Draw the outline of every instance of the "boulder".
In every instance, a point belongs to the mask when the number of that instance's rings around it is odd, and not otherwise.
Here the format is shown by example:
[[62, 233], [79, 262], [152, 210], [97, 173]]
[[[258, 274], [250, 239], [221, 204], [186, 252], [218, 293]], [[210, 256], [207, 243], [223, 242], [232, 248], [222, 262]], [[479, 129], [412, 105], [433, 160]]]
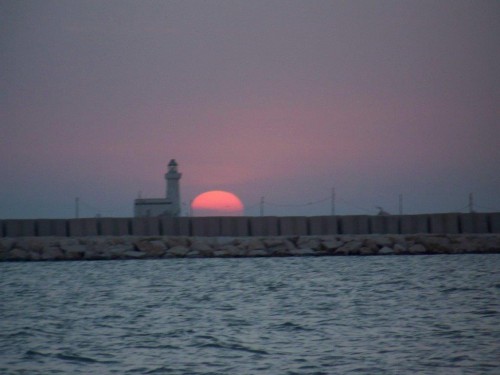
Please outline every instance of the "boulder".
[[480, 248], [478, 241], [474, 237], [466, 236], [460, 236], [450, 240], [451, 244], [452, 253], [479, 252]]
[[407, 253], [407, 247], [402, 243], [396, 243], [393, 248], [394, 253], [397, 254], [403, 254]]
[[274, 237], [264, 238], [263, 242], [266, 248], [281, 247], [282, 247], [284, 243], [284, 239], [282, 238]]
[[235, 257], [236, 256], [238, 257], [246, 255], [247, 251], [242, 245], [227, 245], [218, 249], [219, 251], [223, 251], [226, 255], [227, 256]]
[[95, 251], [94, 249], [90, 249], [90, 248], [84, 253], [83, 258], [83, 259], [88, 260], [105, 260], [112, 259], [110, 255], [111, 254], [105, 253], [107, 252]]
[[[116, 238], [106, 237], [98, 238], [92, 240], [86, 241], [87, 245], [74, 245], [71, 247], [66, 247], [65, 252], [70, 259], [79, 259], [83, 256], [84, 259], [98, 260], [99, 259], [114, 259], [135, 258], [135, 256], [130, 256], [124, 255], [128, 252], [132, 252], [136, 251], [132, 241], [123, 239], [122, 242]], [[82, 248], [84, 252], [82, 256]]]
[[269, 252], [263, 249], [256, 249], [254, 250], [249, 250], [246, 255], [250, 257], [262, 257], [269, 256], [270, 254]]
[[31, 249], [26, 241], [19, 241], [14, 244], [12, 249], [7, 253], [6, 258], [8, 260], [40, 260], [40, 253], [43, 247], [35, 246], [34, 249]]
[[296, 248], [294, 243], [290, 240], [285, 238], [279, 240], [279, 242], [273, 242], [273, 246], [269, 247], [259, 248], [249, 250], [249, 251], [254, 250], [264, 250], [266, 254], [266, 256], [271, 256], [276, 255], [278, 256], [287, 255], [289, 251]]
[[76, 243], [72, 245], [66, 244], [63, 245], [61, 242], [61, 249], [65, 255], [65, 259], [71, 260], [75, 260], [84, 258], [87, 249], [86, 246], [82, 245]]
[[339, 235], [339, 240], [344, 242], [345, 243], [353, 241], [355, 241], [359, 240], [360, 237], [359, 236], [351, 235], [341, 235], [340, 237]]
[[376, 253], [378, 251], [379, 247], [379, 246], [377, 242], [374, 238], [368, 238], [363, 241], [363, 247], [370, 249], [373, 253]]
[[333, 254], [336, 255], [349, 255], [351, 250], [347, 247], [346, 246], [342, 246], [334, 250]]
[[446, 237], [440, 236], [418, 236], [420, 237], [416, 240], [420, 243], [431, 253], [444, 253], [449, 252], [450, 246], [450, 239]]
[[481, 235], [477, 236], [474, 242], [476, 242], [477, 249], [476, 251], [485, 253], [494, 252], [498, 249], [500, 248], [500, 238], [489, 235]]
[[295, 243], [290, 240], [290, 239], [285, 239], [283, 242], [283, 246], [281, 247], [287, 250], [291, 250], [296, 249]]
[[317, 238], [313, 237], [309, 237], [303, 236], [305, 237], [300, 237], [297, 243], [297, 247], [300, 249], [320, 249], [321, 245], [321, 241]]
[[467, 251], [467, 249], [462, 247], [460, 244], [451, 244], [450, 247], [447, 252], [453, 254], [459, 254], [466, 253]]
[[391, 255], [395, 254], [395, 250], [387, 246], [383, 246], [378, 252], [379, 255]]
[[129, 244], [117, 244], [115, 245], [111, 245], [106, 249], [106, 253], [108, 254], [110, 259], [121, 259], [126, 257], [125, 253], [126, 254], [129, 251], [134, 251], [133, 245]]
[[488, 236], [484, 238], [484, 247], [487, 251], [492, 252], [500, 252], [500, 236]]
[[363, 242], [360, 240], [353, 240], [348, 242], [347, 242], [343, 245], [346, 247], [350, 249], [358, 249], [363, 246]]
[[245, 249], [240, 247], [236, 247], [236, 248], [233, 253], [234, 255], [232, 256], [240, 257], [244, 257], [248, 256], [248, 250]]
[[60, 248], [66, 251], [70, 250], [68, 249], [73, 249], [77, 248], [86, 250], [86, 246], [85, 245], [80, 243], [77, 239], [62, 239], [64, 240], [60, 240], [59, 243]]
[[324, 250], [331, 252], [337, 249], [343, 245], [345, 243], [342, 241], [340, 241], [334, 238], [335, 239], [331, 239], [323, 240], [321, 243], [321, 249]]
[[125, 258], [132, 259], [138, 259], [145, 258], [147, 257], [147, 253], [135, 250], [128, 250], [123, 253], [123, 257]]
[[301, 248], [297, 249], [293, 249], [289, 251], [289, 254], [295, 256], [307, 256], [316, 255], [316, 253], [314, 249], [308, 248]]
[[393, 242], [392, 239], [386, 236], [375, 236], [373, 239], [373, 241], [377, 244], [379, 248], [388, 247], [392, 246]]
[[[241, 239], [233, 237], [223, 236], [219, 237], [215, 237], [215, 240], [214, 247], [222, 247], [232, 245], [237, 245], [241, 243]], [[203, 238], [203, 241], [207, 243], [210, 239], [210, 237], [207, 237]]]
[[0, 238], [0, 252], [5, 252], [11, 250], [14, 246], [16, 242], [15, 241], [13, 238]]
[[353, 240], [353, 241], [346, 242], [341, 248], [343, 248], [347, 250], [348, 254], [358, 254], [360, 249], [363, 245], [362, 241], [357, 240]]
[[213, 247], [206, 241], [198, 238], [194, 240], [193, 240], [190, 247], [192, 251], [197, 251], [201, 254], [205, 254], [210, 255], [213, 251]]
[[408, 250], [410, 254], [425, 254], [427, 251], [423, 244], [415, 244], [411, 246], [410, 246]]
[[359, 255], [373, 255], [377, 254], [378, 248], [373, 248], [362, 246], [359, 250]]
[[11, 238], [0, 238], [0, 260], [8, 260], [9, 258], [9, 254], [10, 250], [14, 247], [15, 241]]
[[190, 249], [189, 248], [184, 246], [178, 245], [179, 246], [175, 246], [167, 250], [167, 254], [171, 256], [178, 257], [183, 257], [187, 255]]
[[134, 237], [126, 236], [115, 236], [111, 237], [107, 237], [105, 242], [111, 245], [119, 245], [132, 244], [134, 240]]
[[15, 247], [8, 252], [6, 259], [9, 260], [27, 260], [31, 259], [30, 251], [16, 247]]
[[215, 257], [229, 257], [233, 256], [231, 250], [227, 248], [223, 248], [225, 249], [220, 249], [214, 250], [213, 255]]
[[246, 241], [245, 242], [246, 248], [249, 250], [258, 250], [265, 249], [265, 246], [261, 239], [257, 238], [250, 238]]
[[41, 253], [40, 258], [42, 260], [59, 260], [66, 259], [65, 255], [62, 250], [58, 247], [54, 247], [50, 246], [51, 247], [45, 247]]
[[28, 251], [28, 260], [41, 260], [41, 254], [37, 251]]
[[198, 258], [202, 256], [207, 256], [206, 254], [202, 254], [197, 250], [190, 249], [190, 250], [186, 255], [187, 258]]
[[[17, 241], [16, 246], [23, 249], [27, 250], [30, 252], [35, 252], [40, 254], [43, 250], [46, 245], [45, 241], [41, 238], [36, 238], [29, 237], [25, 238], [21, 238]], [[56, 244], [52, 238], [47, 239], [47, 245], [51, 246], [55, 246]]]
[[165, 254], [167, 249], [166, 245], [163, 241], [159, 240], [139, 240], [134, 243], [135, 247], [140, 251], [146, 253], [148, 257], [160, 257]]
[[180, 236], [177, 236], [173, 237], [169, 237], [166, 239], [166, 243], [169, 248], [172, 248], [177, 246], [188, 247], [190, 246], [190, 240], [188, 237]]

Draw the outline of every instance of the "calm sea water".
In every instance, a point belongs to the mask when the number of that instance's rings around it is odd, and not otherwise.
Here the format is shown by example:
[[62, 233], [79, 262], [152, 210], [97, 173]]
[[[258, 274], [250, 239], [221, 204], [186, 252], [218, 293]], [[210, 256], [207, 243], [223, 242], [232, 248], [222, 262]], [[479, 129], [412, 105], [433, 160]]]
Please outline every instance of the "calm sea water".
[[484, 255], [220, 259], [184, 259], [77, 262], [0, 263], [0, 374], [356, 374], [500, 374], [500, 254]]

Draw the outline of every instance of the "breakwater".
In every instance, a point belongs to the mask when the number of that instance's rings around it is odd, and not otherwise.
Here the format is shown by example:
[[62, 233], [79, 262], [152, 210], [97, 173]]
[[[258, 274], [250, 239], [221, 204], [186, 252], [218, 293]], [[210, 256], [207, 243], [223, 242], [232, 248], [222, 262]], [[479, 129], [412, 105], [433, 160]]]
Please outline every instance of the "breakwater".
[[482, 213], [460, 214], [439, 214], [374, 216], [363, 215], [300, 217], [189, 217], [167, 218], [93, 218], [71, 219], [7, 220], [0, 221], [0, 260], [6, 261], [27, 260], [81, 260], [202, 257], [316, 256], [335, 255], [385, 255], [463, 253], [500, 253], [500, 213]]
[[406, 255], [478, 253], [500, 253], [500, 234], [472, 234], [468, 235], [458, 234], [437, 235], [427, 234], [414, 234], [410, 235], [360, 235], [314, 236], [218, 237], [154, 236], [115, 236], [111, 237], [101, 236], [88, 236], [75, 238], [59, 237], [34, 237], [0, 238], [0, 261], [82, 260], [143, 259], [174, 258], [247, 257], [367, 255]]
[[447, 213], [441, 214], [401, 215], [379, 216], [360, 215], [297, 217], [192, 217], [162, 218], [98, 218], [64, 219], [8, 220], [0, 220], [0, 237], [45, 237], [49, 236], [66, 237], [99, 236], [188, 236], [221, 237], [272, 236], [297, 236], [367, 234], [413, 234], [417, 233], [440, 234], [461, 234], [500, 233], [500, 213]]

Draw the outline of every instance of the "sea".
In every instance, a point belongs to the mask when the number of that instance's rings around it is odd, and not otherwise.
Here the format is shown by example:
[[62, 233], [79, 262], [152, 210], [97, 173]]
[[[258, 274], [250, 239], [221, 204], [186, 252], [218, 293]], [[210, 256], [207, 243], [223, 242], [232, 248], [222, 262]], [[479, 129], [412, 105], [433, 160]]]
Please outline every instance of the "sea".
[[500, 254], [462, 254], [456, 255], [191, 259], [36, 262], [0, 262], [0, 374], [313, 374], [500, 374]]

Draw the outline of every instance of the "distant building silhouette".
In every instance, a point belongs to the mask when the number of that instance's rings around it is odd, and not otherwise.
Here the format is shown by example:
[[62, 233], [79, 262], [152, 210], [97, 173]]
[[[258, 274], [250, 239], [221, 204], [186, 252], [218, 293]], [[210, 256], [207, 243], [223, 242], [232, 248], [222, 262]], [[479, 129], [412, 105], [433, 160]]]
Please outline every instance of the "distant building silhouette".
[[181, 209], [180, 200], [180, 187], [179, 182], [182, 175], [177, 169], [178, 165], [174, 158], [168, 163], [168, 170], [165, 175], [166, 183], [166, 198], [139, 198], [134, 201], [134, 217], [158, 217], [162, 216], [169, 217], [175, 217], [180, 216]]

